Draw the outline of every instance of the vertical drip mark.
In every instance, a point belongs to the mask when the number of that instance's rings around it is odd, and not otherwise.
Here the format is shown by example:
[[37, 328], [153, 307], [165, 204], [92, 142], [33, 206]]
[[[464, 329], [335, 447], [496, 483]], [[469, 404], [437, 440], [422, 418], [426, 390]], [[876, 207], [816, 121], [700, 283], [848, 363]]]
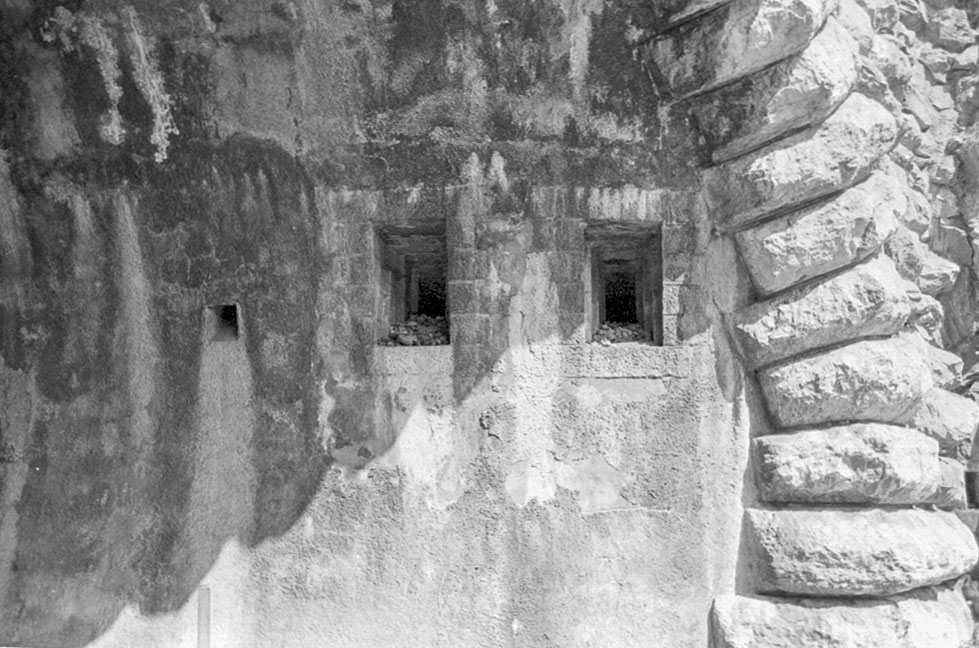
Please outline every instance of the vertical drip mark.
[[251, 445], [255, 419], [252, 403], [252, 376], [244, 339], [247, 334], [247, 316], [236, 303], [205, 307], [201, 343], [202, 354], [197, 384], [196, 411], [197, 428], [194, 475], [191, 487], [189, 516], [184, 543], [189, 557], [189, 575], [196, 580], [212, 566], [226, 540], [236, 536], [246, 544], [251, 533], [254, 508], [255, 481]]

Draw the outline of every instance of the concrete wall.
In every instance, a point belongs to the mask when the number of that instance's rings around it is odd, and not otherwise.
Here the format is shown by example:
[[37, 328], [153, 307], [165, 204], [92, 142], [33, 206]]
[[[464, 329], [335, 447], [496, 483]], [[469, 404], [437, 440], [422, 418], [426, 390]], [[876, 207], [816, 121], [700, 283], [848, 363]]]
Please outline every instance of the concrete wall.
[[[704, 646], [711, 599], [735, 588], [749, 427], [765, 426], [748, 414], [746, 390], [719, 320], [748, 294], [730, 245], [713, 238], [698, 191], [699, 140], [685, 117], [662, 105], [632, 44], [658, 29], [666, 12], [637, 3], [280, 2], [94, 2], [84, 5], [3, 1], [0, 52], [0, 264], [0, 431], [3, 447], [0, 535], [0, 643], [48, 646], [196, 646], [199, 590], [209, 587], [212, 646]], [[588, 344], [586, 225], [608, 221], [663, 228], [665, 347]], [[445, 222], [452, 345], [445, 347], [379, 347], [378, 226]], [[215, 339], [212, 305], [239, 305], [240, 338]]]

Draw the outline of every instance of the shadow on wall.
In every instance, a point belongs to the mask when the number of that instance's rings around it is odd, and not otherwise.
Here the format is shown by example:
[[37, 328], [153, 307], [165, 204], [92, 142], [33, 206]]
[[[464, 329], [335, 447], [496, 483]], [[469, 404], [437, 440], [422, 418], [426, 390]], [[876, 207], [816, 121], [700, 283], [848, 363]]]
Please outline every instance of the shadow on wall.
[[[8, 453], [3, 485], [26, 463], [26, 477], [15, 510], [3, 510], [4, 533], [16, 536], [16, 548], [5, 552], [2, 643], [64, 646], [85, 644], [107, 628], [125, 605], [135, 603], [149, 614], [175, 610], [188, 598], [230, 536], [249, 546], [286, 531], [304, 511], [331, 461], [317, 432], [320, 400], [315, 347], [317, 294], [322, 285], [322, 262], [315, 247], [319, 235], [309, 182], [296, 161], [266, 146], [237, 143], [207, 154], [197, 152], [174, 157], [168, 165], [149, 169], [139, 185], [131, 185], [107, 166], [95, 183], [108, 189], [89, 194], [91, 186], [66, 180], [55, 189], [22, 192], [23, 232], [16, 244], [29, 251], [30, 271], [17, 278], [28, 293], [20, 305], [1, 309], [5, 338], [2, 371], [4, 383], [15, 384], [14, 375], [33, 375], [22, 400], [10, 397], [11, 406], [29, 408], [22, 447]], [[18, 437], [4, 428], [5, 447]]]
[[[373, 229], [378, 219], [375, 204], [325, 202], [308, 170], [277, 146], [234, 137], [217, 146], [177, 138], [165, 165], [139, 162], [148, 147], [111, 149], [96, 132], [111, 97], [86, 90], [100, 85], [94, 65], [68, 64], [70, 96], [90, 98], [71, 107], [85, 153], [39, 164], [12, 165], [17, 191], [0, 183], [0, 231], [4, 264], [12, 249], [20, 261], [13, 270], [4, 265], [4, 301], [0, 303], [0, 387], [11, 410], [0, 416], [4, 463], [0, 526], [0, 644], [82, 646], [105, 631], [128, 604], [152, 615], [176, 610], [185, 603], [230, 537], [249, 547], [286, 532], [306, 510], [331, 464], [362, 467], [389, 451], [401, 430], [376, 435], [372, 355], [378, 331], [372, 303]], [[551, 276], [565, 276], [557, 297], [559, 313], [580, 315], [583, 283], [572, 277], [582, 254], [581, 224], [530, 222], [526, 196], [471, 176], [471, 185], [444, 197], [450, 272], [463, 280], [447, 287], [454, 311], [453, 341], [459, 401], [484, 379], [508, 346], [508, 308], [525, 275], [528, 251], [560, 251], [549, 260]], [[525, 136], [530, 126], [514, 126], [521, 112], [537, 115], [534, 83], [560, 84], [567, 61], [544, 61], [530, 72], [515, 63], [524, 43], [511, 33], [512, 46], [490, 62], [488, 74], [515, 115], [492, 123], [495, 137]], [[616, 171], [634, 163], [604, 164], [606, 158], [574, 161], [555, 155], [554, 167], [575, 166], [577, 184], [617, 182]], [[412, 94], [373, 108], [413, 135]], [[492, 254], [496, 254], [494, 283], [514, 288], [476, 293], [463, 309], [465, 283], [487, 278]], [[626, 114], [641, 105], [623, 79], [603, 101]], [[565, 342], [576, 334], [567, 317], [556, 327]], [[552, 125], [554, 138], [565, 137], [566, 121]], [[149, 109], [121, 104], [122, 117]], [[428, 92], [426, 72], [411, 89]], [[123, 74], [124, 97], [137, 96]], [[525, 165], [550, 165], [541, 155]], [[411, 168], [411, 150], [401, 165]]]

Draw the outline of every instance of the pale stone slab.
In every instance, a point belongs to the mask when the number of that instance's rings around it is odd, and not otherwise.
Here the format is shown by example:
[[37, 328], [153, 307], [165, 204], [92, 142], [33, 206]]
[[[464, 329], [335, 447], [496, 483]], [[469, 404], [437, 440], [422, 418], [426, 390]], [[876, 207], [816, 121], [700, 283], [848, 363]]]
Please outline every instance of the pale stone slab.
[[919, 332], [910, 332], [907, 336], [910, 341], [914, 342], [924, 356], [929, 367], [936, 387], [948, 388], [958, 383], [961, 379], [963, 367], [963, 360], [956, 354], [936, 346], [925, 340]]
[[846, 421], [870, 421], [901, 424], [910, 423], [923, 396], [933, 385], [928, 365], [914, 344], [900, 336], [890, 339], [857, 342], [823, 353], [760, 371], [758, 377], [771, 416], [777, 426], [782, 428], [807, 426]]
[[888, 241], [886, 248], [888, 255], [893, 258], [900, 273], [909, 280], [915, 281], [924, 294], [935, 296], [951, 289], [955, 282], [961, 269], [958, 264], [937, 255], [919, 240], [918, 236], [905, 227], [900, 227]]
[[947, 581], [969, 572], [979, 557], [974, 535], [953, 513], [915, 509], [882, 510], [878, 509], [767, 510], [749, 509], [747, 514], [748, 573], [752, 574], [755, 590], [760, 593], [811, 596], [887, 596]]
[[953, 587], [937, 587], [923, 589], [890, 598], [861, 601], [825, 599], [788, 599], [752, 598], [730, 595], [716, 598], [711, 615], [712, 647], [719, 648], [963, 648], [971, 639], [974, 625], [968, 605], [961, 593]]
[[913, 423], [923, 433], [935, 439], [939, 444], [941, 451], [946, 454], [952, 454], [965, 448], [966, 454], [971, 448], [974, 434], [979, 421], [979, 405], [970, 398], [956, 394], [941, 388], [935, 388], [925, 393], [914, 415]]
[[735, 0], [649, 43], [644, 52], [647, 62], [658, 70], [673, 95], [678, 98], [713, 88], [746, 76], [801, 51], [818, 32], [826, 20], [837, 8], [837, 0]]
[[750, 154], [711, 168], [704, 173], [705, 198], [716, 221], [728, 227], [742, 225], [767, 215], [823, 197], [851, 186], [869, 175], [875, 162], [891, 149], [898, 134], [897, 122], [882, 104], [855, 92], [822, 124], [781, 140]]
[[967, 500], [965, 478], [965, 466], [959, 461], [945, 457], [939, 457], [941, 471], [939, 487], [934, 497], [927, 502], [945, 508], [958, 510], [967, 509]]
[[714, 162], [721, 162], [758, 148], [792, 131], [821, 122], [848, 96], [858, 77], [858, 45], [839, 22], [830, 17], [824, 28], [803, 52], [739, 82], [729, 85], [698, 99], [692, 107], [700, 131], [713, 151]]
[[854, 424], [843, 426], [756, 437], [753, 442], [757, 459], [756, 472], [760, 500], [774, 503], [830, 504], [837, 503], [889, 504], [920, 504], [944, 499], [943, 467], [938, 456], [938, 443], [910, 428], [878, 424]]
[[863, 259], [877, 251], [897, 229], [899, 216], [907, 207], [906, 194], [895, 179], [883, 173], [875, 173], [865, 182], [848, 190], [833, 200], [800, 211], [795, 214], [770, 221], [737, 234], [736, 238], [745, 264], [757, 289], [763, 294], [770, 294], [798, 283], [827, 273]]
[[892, 261], [885, 256], [880, 255], [823, 282], [794, 289], [775, 298], [746, 307], [733, 315], [735, 337], [748, 365], [756, 367], [808, 351], [862, 337], [891, 335], [901, 329], [912, 311], [907, 289], [914, 287], [900, 277]]

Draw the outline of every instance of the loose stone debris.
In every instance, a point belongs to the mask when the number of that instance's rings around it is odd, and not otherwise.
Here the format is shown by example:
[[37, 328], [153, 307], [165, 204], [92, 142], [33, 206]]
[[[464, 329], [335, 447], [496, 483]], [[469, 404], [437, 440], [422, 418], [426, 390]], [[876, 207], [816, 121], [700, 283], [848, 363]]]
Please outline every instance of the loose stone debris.
[[647, 340], [647, 336], [641, 324], [635, 323], [628, 324], [611, 322], [605, 322], [595, 331], [592, 337], [592, 342], [608, 345], [613, 343], [642, 341]]
[[377, 341], [380, 346], [422, 346], [445, 345], [449, 343], [449, 328], [447, 319], [443, 316], [435, 316], [420, 315], [410, 316], [407, 321], [401, 324], [395, 324], [391, 326], [387, 337]]

